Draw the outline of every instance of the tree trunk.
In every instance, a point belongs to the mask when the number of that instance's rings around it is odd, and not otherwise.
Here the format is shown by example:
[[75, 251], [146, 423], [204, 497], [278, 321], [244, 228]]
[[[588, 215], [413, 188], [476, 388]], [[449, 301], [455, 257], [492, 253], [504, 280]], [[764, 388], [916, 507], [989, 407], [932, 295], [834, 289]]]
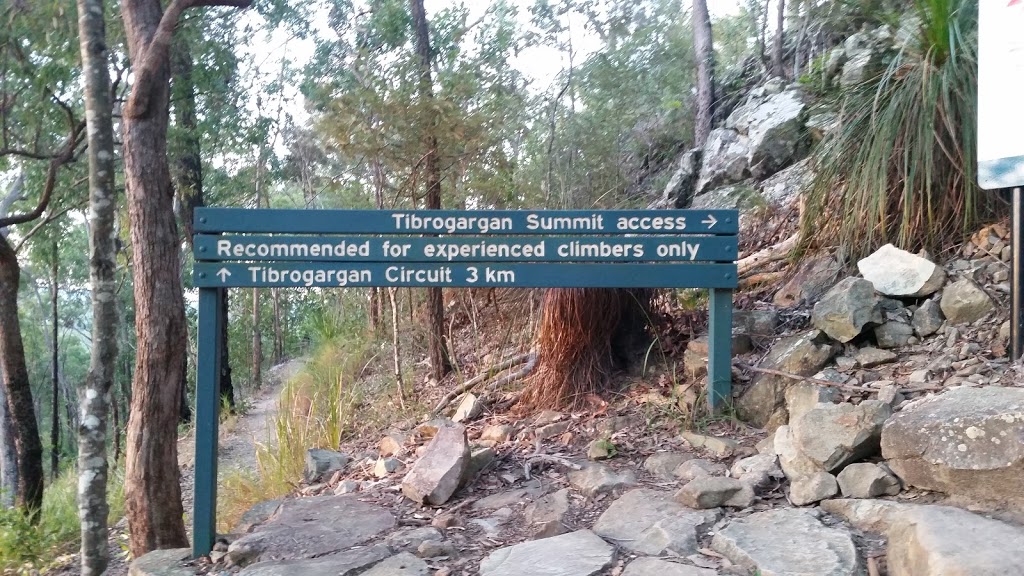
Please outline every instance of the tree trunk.
[[[221, 322], [221, 336], [222, 340], [221, 361], [221, 371], [219, 381], [219, 392], [221, 400], [226, 400], [229, 408], [233, 410], [236, 406], [236, 400], [233, 389], [231, 365], [230, 367], [227, 343], [228, 331], [228, 322]], [[229, 299], [230, 290], [225, 290], [221, 302], [223, 318], [228, 319]]]
[[273, 342], [273, 364], [277, 365], [281, 363], [283, 356], [283, 332], [281, 320], [280, 290], [276, 288], [271, 289], [272, 304], [274, 341]]
[[12, 424], [17, 455], [19, 505], [33, 518], [37, 518], [41, 507], [44, 483], [42, 457], [42, 450], [25, 358], [17, 307], [17, 295], [20, 278], [20, 269], [16, 254], [6, 238], [0, 236], [0, 361], [8, 413]]
[[252, 290], [252, 353], [251, 380], [253, 389], [259, 389], [262, 384], [262, 372], [261, 370], [263, 357], [262, 348], [262, 339], [260, 331], [261, 305], [259, 294], [259, 289], [254, 287]]
[[[426, 154], [424, 160], [425, 179], [427, 188], [426, 201], [426, 209], [441, 209], [441, 173], [438, 155], [437, 116], [433, 103], [431, 72], [432, 56], [429, 37], [429, 30], [424, 9], [423, 0], [410, 0], [416, 43], [416, 49], [419, 60], [419, 96], [424, 101]], [[427, 288], [428, 328], [432, 375], [438, 382], [451, 371], [451, 364], [444, 336], [444, 306], [442, 289], [438, 287]]]
[[60, 439], [59, 376], [59, 351], [58, 346], [59, 328], [58, 309], [59, 277], [58, 243], [55, 236], [52, 245], [51, 272], [51, 328], [53, 344], [51, 351], [51, 432], [50, 436], [51, 450], [51, 480], [55, 480], [58, 476], [59, 468]]
[[695, 144], [698, 148], [703, 146], [711, 130], [714, 107], [714, 57], [712, 39], [712, 30], [706, 0], [693, 0], [693, 18], [695, 55], [697, 64], [697, 89], [695, 119]]
[[83, 64], [88, 130], [89, 182], [90, 283], [93, 314], [90, 371], [80, 395], [82, 419], [78, 437], [79, 453], [79, 513], [81, 520], [81, 569], [84, 576], [100, 576], [106, 569], [108, 560], [107, 527], [108, 508], [106, 490], [108, 467], [106, 451], [107, 419], [118, 351], [118, 312], [116, 288], [116, 196], [111, 84], [108, 69], [103, 0], [78, 0], [80, 48]]
[[[15, 433], [11, 419], [8, 415], [7, 403], [0, 400], [0, 504], [5, 508], [10, 508], [14, 506], [18, 493], [18, 483], [17, 452], [15, 444]], [[2, 378], [2, 366], [0, 366], [0, 378]]]
[[784, 18], [785, 0], [777, 0], [777, 29], [773, 41], [771, 61], [772, 61], [772, 74], [777, 77], [781, 78], [785, 77], [783, 58], [784, 46]]
[[391, 307], [392, 317], [393, 361], [394, 374], [401, 407], [405, 408], [405, 391], [402, 372], [400, 354], [401, 356], [398, 316], [398, 308], [396, 300], [397, 287], [388, 287], [388, 293]]

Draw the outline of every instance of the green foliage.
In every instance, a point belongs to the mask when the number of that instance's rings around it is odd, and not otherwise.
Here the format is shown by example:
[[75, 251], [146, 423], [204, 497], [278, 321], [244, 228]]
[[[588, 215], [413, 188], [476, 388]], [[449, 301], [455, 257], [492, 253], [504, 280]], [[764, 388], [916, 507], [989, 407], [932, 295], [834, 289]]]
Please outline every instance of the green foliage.
[[824, 214], [834, 216], [841, 244], [853, 248], [853, 257], [891, 241], [911, 251], [922, 248], [937, 249], [973, 228], [990, 210], [990, 195], [980, 194], [975, 182], [976, 50], [976, 4], [965, 0], [918, 0], [915, 5], [920, 22], [916, 41], [897, 53], [881, 75], [844, 94], [839, 133], [817, 148], [814, 159], [818, 172], [805, 212], [805, 240], [813, 241], [814, 234], [830, 234], [836, 231], [820, 226]]
[[[46, 571], [47, 563], [77, 550], [80, 540], [77, 496], [78, 476], [73, 466], [69, 466], [46, 490], [39, 524], [32, 524], [19, 509], [0, 509], [0, 571], [18, 573], [30, 573], [34, 570]], [[110, 509], [108, 524], [116, 523], [124, 514], [123, 465], [109, 471], [107, 488], [108, 492], [107, 498]]]

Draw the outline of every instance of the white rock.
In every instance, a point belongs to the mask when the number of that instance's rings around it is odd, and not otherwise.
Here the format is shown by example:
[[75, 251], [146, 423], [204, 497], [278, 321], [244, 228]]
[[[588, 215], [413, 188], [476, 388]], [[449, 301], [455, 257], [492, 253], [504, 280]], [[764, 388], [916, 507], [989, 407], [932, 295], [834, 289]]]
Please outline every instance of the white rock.
[[877, 292], [891, 297], [921, 297], [931, 295], [943, 286], [946, 278], [944, 269], [927, 259], [900, 249], [891, 244], [886, 244], [870, 255], [858, 261], [857, 266], [859, 271], [864, 278], [871, 282]]

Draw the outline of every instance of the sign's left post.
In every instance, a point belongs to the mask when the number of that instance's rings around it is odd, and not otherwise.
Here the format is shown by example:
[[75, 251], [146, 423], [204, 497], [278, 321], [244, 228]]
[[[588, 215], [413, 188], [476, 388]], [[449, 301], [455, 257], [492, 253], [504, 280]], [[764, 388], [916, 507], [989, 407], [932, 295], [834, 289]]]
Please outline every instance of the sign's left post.
[[208, 555], [214, 543], [216, 531], [216, 484], [217, 472], [219, 389], [220, 364], [222, 356], [222, 329], [225, 321], [222, 304], [225, 288], [199, 288], [197, 377], [196, 382], [196, 410], [193, 525], [193, 558]]

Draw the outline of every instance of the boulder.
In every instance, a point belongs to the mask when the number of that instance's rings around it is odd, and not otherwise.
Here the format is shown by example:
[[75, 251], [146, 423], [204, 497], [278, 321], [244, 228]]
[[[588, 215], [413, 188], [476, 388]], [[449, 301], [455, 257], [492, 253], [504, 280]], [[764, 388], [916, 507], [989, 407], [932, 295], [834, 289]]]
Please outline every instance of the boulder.
[[811, 320], [813, 325], [835, 340], [845, 343], [859, 336], [865, 327], [881, 324], [883, 320], [879, 299], [875, 294], [872, 284], [864, 279], [848, 277], [834, 286], [814, 305]]
[[655, 556], [666, 554], [684, 556], [697, 552], [700, 532], [718, 519], [721, 512], [717, 510], [691, 510], [673, 500], [670, 493], [648, 489], [635, 489], [626, 493], [612, 504], [598, 519], [592, 528], [596, 534], [634, 553]]
[[788, 478], [792, 480], [814, 474], [821, 470], [818, 464], [805, 455], [798, 449], [794, 440], [790, 426], [786, 425], [778, 428], [774, 435], [773, 447], [779, 459], [780, 466]]
[[304, 477], [307, 482], [314, 482], [339, 470], [343, 470], [350, 460], [347, 455], [337, 451], [316, 448], [307, 450], [305, 461]]
[[888, 500], [838, 498], [823, 501], [820, 505], [821, 509], [844, 520], [856, 529], [874, 533], [885, 534], [898, 519], [905, 516], [912, 510], [918, 507], [917, 505]]
[[923, 303], [914, 311], [912, 319], [912, 325], [917, 335], [922, 338], [935, 334], [942, 326], [945, 320], [939, 303], [934, 300], [928, 300]]
[[715, 188], [741, 181], [749, 177], [748, 164], [748, 150], [744, 142], [740, 142], [740, 136], [735, 130], [719, 128], [710, 132], [701, 153], [703, 160], [696, 186], [696, 194], [699, 195]]
[[584, 469], [571, 471], [568, 475], [568, 479], [571, 486], [588, 497], [611, 493], [635, 486], [638, 482], [632, 470], [625, 469], [619, 472], [603, 464], [590, 463], [584, 465]]
[[874, 335], [879, 348], [888, 349], [906, 346], [914, 335], [914, 330], [910, 325], [900, 322], [894, 321], [890, 321], [874, 328]]
[[651, 474], [663, 480], [671, 480], [675, 479], [674, 471], [684, 462], [694, 459], [694, 455], [690, 453], [676, 452], [658, 452], [648, 457], [644, 463], [644, 469]]
[[844, 87], [852, 87], [868, 79], [878, 67], [880, 61], [878, 55], [870, 49], [858, 49], [858, 50], [847, 52], [847, 59], [842, 68], [842, 72], [840, 76], [840, 85]]
[[898, 516], [888, 531], [888, 547], [887, 558], [889, 573], [895, 576], [935, 576], [939, 575], [1000, 576], [1020, 573], [1024, 567], [1024, 529], [995, 520], [988, 519], [957, 508], [938, 506], [920, 506]]
[[691, 204], [691, 209], [734, 209], [746, 212], [754, 208], [762, 207], [766, 204], [758, 191], [754, 180], [746, 180], [739, 183], [731, 184], [711, 189], [696, 197]]
[[891, 244], [886, 244], [870, 255], [858, 261], [857, 266], [862, 276], [874, 286], [875, 291], [890, 297], [922, 297], [931, 295], [940, 289], [945, 282], [946, 274], [942, 267], [925, 258], [900, 249]]
[[543, 539], [525, 542], [495, 550], [482, 560], [479, 572], [481, 576], [529, 576], [542, 574], [546, 576], [595, 576], [612, 564], [615, 554], [614, 548], [588, 529]]
[[672, 174], [660, 198], [653, 203], [649, 208], [669, 209], [676, 208], [676, 209], [689, 207], [697, 190], [697, 182], [701, 167], [701, 149], [692, 149], [681, 154], [677, 160]]
[[[761, 363], [762, 367], [805, 376], [814, 375], [832, 358], [836, 350], [821, 331], [813, 330], [801, 334], [781, 339], [775, 344]], [[794, 384], [793, 379], [770, 374], [758, 373], [752, 378], [750, 386], [736, 401], [736, 409], [740, 418], [756, 426], [772, 430], [787, 422], [788, 418], [785, 406], [785, 391]]]
[[569, 510], [568, 489], [563, 489], [544, 496], [529, 504], [525, 511], [525, 519], [530, 528], [531, 534], [534, 539], [547, 538], [565, 533], [569, 530], [565, 525], [564, 520]]
[[891, 363], [897, 360], [898, 356], [894, 353], [889, 351], [871, 347], [866, 347], [858, 350], [854, 358], [862, 368], [873, 368], [885, 364]]
[[971, 323], [984, 317], [993, 309], [994, 303], [987, 293], [974, 282], [968, 279], [962, 279], [946, 287], [943, 291], [940, 301], [941, 311], [950, 324]]
[[688, 507], [701, 510], [716, 508], [723, 506], [738, 507], [743, 508], [751, 505], [755, 497], [751, 487], [735, 478], [710, 476], [698, 476], [683, 486], [674, 496], [675, 500]]
[[807, 136], [805, 128], [807, 106], [803, 92], [798, 89], [790, 89], [775, 93], [751, 93], [743, 104], [735, 109], [726, 120], [726, 128], [731, 128], [747, 139], [747, 163], [751, 175], [757, 179], [762, 179], [777, 172], [802, 156], [807, 149]]
[[783, 479], [784, 475], [778, 462], [778, 457], [774, 453], [770, 454], [759, 454], [740, 459], [733, 463], [730, 469], [731, 476], [746, 484], [755, 490], [769, 486], [774, 482]]
[[842, 495], [847, 498], [872, 498], [884, 495], [897, 495], [900, 491], [900, 484], [899, 480], [879, 465], [872, 463], [853, 463], [845, 467], [837, 476], [837, 481]]
[[789, 387], [785, 392], [786, 407], [790, 423], [794, 422], [800, 418], [806, 413], [821, 404], [829, 404], [839, 402], [842, 398], [841, 391], [837, 388], [809, 382], [797, 382]]
[[795, 200], [812, 183], [814, 176], [809, 159], [804, 159], [766, 178], [762, 184], [761, 195], [768, 202], [774, 206], [783, 207], [787, 206]]
[[847, 464], [873, 455], [878, 452], [882, 426], [892, 413], [891, 406], [877, 400], [864, 400], [858, 406], [849, 403], [833, 404], [823, 404], [809, 411], [791, 424], [793, 443], [799, 452], [817, 464], [820, 470], [832, 472], [842, 469]]
[[987, 387], [983, 388], [957, 387], [937, 396], [931, 396], [905, 404], [884, 426], [881, 440], [882, 454], [893, 471], [908, 485], [938, 491], [979, 501], [1024, 506], [1024, 397], [1024, 388]]
[[[774, 340], [779, 321], [779, 314], [777, 310], [770, 309], [766, 310], [735, 310], [733, 314], [734, 336], [737, 331], [749, 337], [749, 346], [763, 346]], [[734, 337], [733, 343], [735, 346], [736, 342]]]
[[829, 255], [804, 259], [798, 264], [794, 274], [776, 293], [773, 298], [774, 304], [780, 307], [787, 308], [798, 306], [804, 303], [816, 302], [835, 282], [842, 268], [834, 257]]
[[634, 560], [628, 564], [621, 576], [715, 576], [719, 573], [710, 569], [696, 567], [654, 558], [641, 557]]
[[863, 572], [851, 533], [845, 526], [825, 526], [814, 510], [789, 508], [770, 510], [735, 519], [715, 534], [710, 547], [734, 563], [763, 576], [805, 575], [824, 576], [858, 576]]
[[789, 498], [794, 505], [801, 506], [815, 503], [833, 497], [838, 491], [838, 485], [835, 477], [827, 472], [817, 472], [811, 475], [799, 477], [791, 482]]
[[418, 503], [428, 503], [434, 505], [441, 505], [451, 497], [459, 486], [470, 460], [470, 449], [467, 441], [465, 428], [459, 424], [438, 427], [433, 438], [427, 446], [423, 454], [406, 475], [402, 483], [402, 491], [405, 496]]

